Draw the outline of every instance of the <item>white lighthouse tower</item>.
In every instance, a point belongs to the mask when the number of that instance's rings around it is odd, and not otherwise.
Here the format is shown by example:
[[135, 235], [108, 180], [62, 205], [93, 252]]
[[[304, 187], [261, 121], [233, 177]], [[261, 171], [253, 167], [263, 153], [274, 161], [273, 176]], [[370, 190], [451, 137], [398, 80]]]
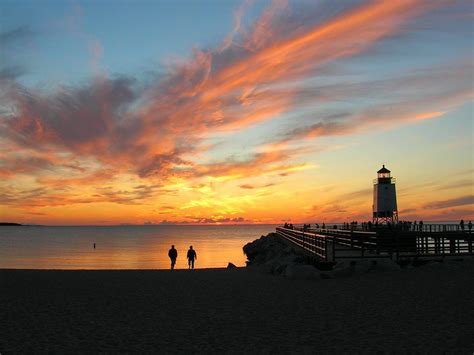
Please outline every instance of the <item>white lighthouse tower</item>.
[[389, 222], [393, 224], [398, 222], [398, 215], [395, 184], [395, 179], [390, 176], [390, 171], [384, 165], [377, 173], [377, 178], [374, 182], [373, 207], [373, 223], [385, 223]]

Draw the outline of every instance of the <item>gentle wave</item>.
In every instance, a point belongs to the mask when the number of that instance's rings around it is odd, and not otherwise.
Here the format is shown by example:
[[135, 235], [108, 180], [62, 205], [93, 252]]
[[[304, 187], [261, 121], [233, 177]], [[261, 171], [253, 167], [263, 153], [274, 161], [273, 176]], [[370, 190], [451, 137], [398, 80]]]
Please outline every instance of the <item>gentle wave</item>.
[[[209, 268], [226, 267], [229, 261], [238, 266], [245, 266], [246, 257], [241, 249], [245, 244], [275, 230], [274, 225], [188, 226], [173, 226], [152, 225], [148, 226], [93, 226], [59, 227], [25, 226], [0, 228], [0, 268], [33, 269], [168, 269], [170, 264], [167, 254], [170, 247], [173, 243], [178, 251], [177, 268], [187, 268], [186, 253], [191, 244], [197, 252], [198, 257], [195, 268]], [[92, 247], [96, 242], [96, 249]]]

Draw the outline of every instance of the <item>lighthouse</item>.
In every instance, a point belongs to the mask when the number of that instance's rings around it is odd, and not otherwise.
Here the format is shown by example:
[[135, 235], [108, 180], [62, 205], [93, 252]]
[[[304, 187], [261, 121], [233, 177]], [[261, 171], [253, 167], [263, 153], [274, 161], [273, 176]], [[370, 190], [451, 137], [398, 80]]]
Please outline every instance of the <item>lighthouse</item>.
[[383, 166], [377, 173], [377, 179], [374, 180], [373, 205], [373, 223], [385, 223], [389, 222], [393, 224], [398, 222], [398, 214], [396, 197], [395, 180], [390, 174], [392, 172]]

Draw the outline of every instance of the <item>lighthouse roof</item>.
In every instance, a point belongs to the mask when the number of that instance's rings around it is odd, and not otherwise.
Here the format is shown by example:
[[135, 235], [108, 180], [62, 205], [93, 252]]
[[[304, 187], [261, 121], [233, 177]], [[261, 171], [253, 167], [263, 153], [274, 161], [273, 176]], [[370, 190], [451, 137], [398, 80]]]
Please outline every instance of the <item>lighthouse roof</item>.
[[383, 165], [383, 167], [378, 171], [377, 172], [378, 174], [385, 173], [390, 173], [390, 169], [389, 171], [386, 167], [385, 169], [385, 165]]

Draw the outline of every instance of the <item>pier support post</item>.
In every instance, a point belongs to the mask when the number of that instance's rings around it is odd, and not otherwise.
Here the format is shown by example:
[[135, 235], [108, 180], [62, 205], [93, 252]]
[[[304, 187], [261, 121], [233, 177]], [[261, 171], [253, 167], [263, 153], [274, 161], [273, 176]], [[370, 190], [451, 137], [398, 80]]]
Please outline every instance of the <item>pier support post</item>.
[[332, 261], [335, 262], [336, 258], [336, 251], [335, 249], [336, 245], [335, 238], [333, 235], [332, 240]]
[[450, 254], [455, 254], [456, 252], [456, 239], [454, 238], [449, 238], [450, 242]]
[[468, 240], [468, 251], [470, 254], [473, 253], [472, 242], [472, 236], [471, 231], [469, 231]]

